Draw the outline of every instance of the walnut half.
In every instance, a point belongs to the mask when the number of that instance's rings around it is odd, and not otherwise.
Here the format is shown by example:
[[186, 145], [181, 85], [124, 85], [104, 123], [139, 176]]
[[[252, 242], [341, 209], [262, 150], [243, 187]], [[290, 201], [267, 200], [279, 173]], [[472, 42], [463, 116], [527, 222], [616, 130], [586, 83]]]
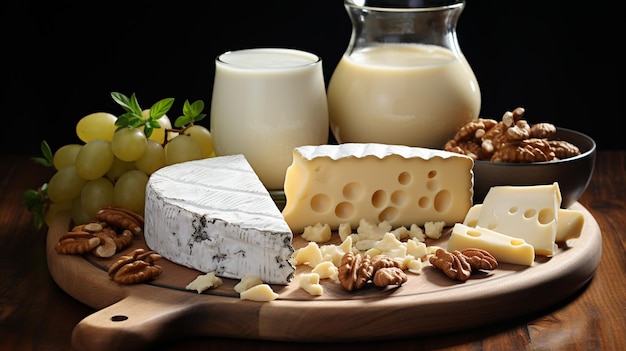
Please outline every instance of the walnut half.
[[124, 255], [111, 265], [108, 271], [109, 278], [121, 284], [133, 284], [145, 281], [153, 278], [162, 273], [162, 267], [153, 263], [162, 258], [160, 255], [153, 251], [147, 251], [143, 249], [136, 249], [128, 255]]

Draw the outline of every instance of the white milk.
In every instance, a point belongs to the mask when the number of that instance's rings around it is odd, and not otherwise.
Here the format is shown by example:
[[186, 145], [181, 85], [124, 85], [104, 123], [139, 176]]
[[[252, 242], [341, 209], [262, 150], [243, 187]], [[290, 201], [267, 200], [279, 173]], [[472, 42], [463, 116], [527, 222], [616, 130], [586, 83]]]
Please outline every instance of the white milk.
[[328, 88], [328, 103], [331, 129], [338, 142], [373, 142], [437, 148], [443, 148], [446, 141], [452, 137], [461, 126], [478, 117], [481, 100], [479, 87], [473, 72], [463, 57], [458, 60], [451, 51], [440, 47], [420, 44], [391, 44], [386, 46], [371, 47], [342, 58], [334, 72]]
[[211, 107], [211, 129], [216, 155], [244, 154], [263, 183], [269, 190], [278, 190], [283, 188], [286, 170], [292, 161], [292, 149], [297, 146], [326, 144], [328, 140], [328, 112], [321, 60], [318, 56], [301, 51], [288, 49], [251, 49], [228, 52], [222, 55], [217, 59]]

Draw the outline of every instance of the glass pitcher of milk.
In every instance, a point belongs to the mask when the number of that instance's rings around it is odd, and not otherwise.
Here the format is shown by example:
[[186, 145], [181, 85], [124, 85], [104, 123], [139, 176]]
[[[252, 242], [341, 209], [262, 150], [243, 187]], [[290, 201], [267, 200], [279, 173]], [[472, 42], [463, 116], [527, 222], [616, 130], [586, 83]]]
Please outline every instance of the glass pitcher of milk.
[[331, 76], [327, 91], [330, 128], [338, 143], [355, 142], [373, 142], [435, 148], [441, 149], [447, 141], [465, 124], [478, 117], [481, 104], [480, 89], [474, 73], [460, 49], [456, 34], [457, 21], [466, 4], [462, 0], [344, 0], [344, 5], [352, 22], [352, 35], [347, 49]]

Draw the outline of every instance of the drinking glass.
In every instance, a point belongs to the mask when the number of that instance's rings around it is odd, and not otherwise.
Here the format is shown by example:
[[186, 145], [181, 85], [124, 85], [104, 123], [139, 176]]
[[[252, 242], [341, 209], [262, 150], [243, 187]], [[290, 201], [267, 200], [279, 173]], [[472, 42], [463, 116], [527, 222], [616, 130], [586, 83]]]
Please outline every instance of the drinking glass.
[[286, 170], [292, 161], [293, 149], [298, 146], [307, 145], [320, 145], [328, 142], [329, 128], [326, 94], [321, 58], [315, 54], [295, 49], [273, 48], [254, 48], [226, 52], [218, 56], [215, 61], [215, 75], [210, 114], [210, 129], [213, 137], [214, 147], [217, 156], [224, 155], [243, 154], [268, 190], [275, 190], [279, 191], [283, 189]]

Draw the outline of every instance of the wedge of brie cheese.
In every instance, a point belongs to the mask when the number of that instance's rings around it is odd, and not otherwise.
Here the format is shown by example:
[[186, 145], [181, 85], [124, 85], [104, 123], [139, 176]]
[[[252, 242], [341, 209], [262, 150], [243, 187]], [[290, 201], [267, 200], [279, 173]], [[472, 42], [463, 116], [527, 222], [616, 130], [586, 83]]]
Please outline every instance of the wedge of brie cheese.
[[176, 164], [159, 169], [150, 176], [146, 189], [144, 236], [147, 246], [172, 262], [207, 273], [212, 272], [221, 277], [239, 279], [248, 276], [256, 276], [268, 284], [287, 284], [292, 280], [295, 270], [289, 259], [294, 250], [292, 244], [292, 233], [275, 203], [243, 155], [234, 155], [203, 159]]
[[462, 221], [472, 204], [473, 186], [473, 160], [467, 156], [440, 150], [395, 145], [349, 143], [338, 145], [305, 146], [294, 148], [293, 161], [287, 171], [284, 187], [286, 204], [282, 212], [293, 233], [301, 233], [305, 227], [317, 223], [328, 224], [335, 230], [340, 224], [349, 223], [353, 227], [357, 227], [362, 219], [377, 223], [386, 221], [395, 227], [415, 224], [422, 225], [428, 221], [442, 221], [449, 225]]

